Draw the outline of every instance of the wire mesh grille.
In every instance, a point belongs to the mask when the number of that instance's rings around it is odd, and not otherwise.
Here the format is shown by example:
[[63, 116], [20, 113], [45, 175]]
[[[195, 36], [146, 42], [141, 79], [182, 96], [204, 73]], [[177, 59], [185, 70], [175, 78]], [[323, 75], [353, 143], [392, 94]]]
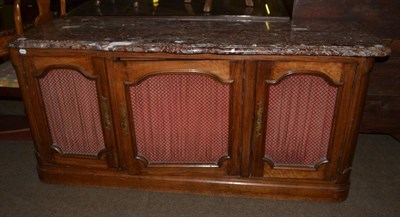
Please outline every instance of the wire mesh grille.
[[64, 154], [97, 155], [101, 150], [105, 148], [104, 139], [103, 135], [95, 81], [86, 78], [76, 70], [68, 69], [55, 69], [48, 72], [46, 76], [39, 80], [49, 127], [53, 144], [62, 150]]
[[326, 158], [328, 148], [337, 92], [337, 88], [330, 85], [321, 77], [313, 75], [293, 75], [286, 78], [278, 84], [269, 86], [269, 102], [266, 131], [265, 150], [265, 157], [271, 160], [276, 164], [287, 165], [292, 165], [311, 166]]
[[131, 101], [138, 154], [146, 158], [149, 162], [158, 163], [215, 163], [228, 152], [229, 114], [230, 85], [220, 83], [208, 76], [202, 75], [159, 75], [150, 77], [138, 85], [130, 87]]

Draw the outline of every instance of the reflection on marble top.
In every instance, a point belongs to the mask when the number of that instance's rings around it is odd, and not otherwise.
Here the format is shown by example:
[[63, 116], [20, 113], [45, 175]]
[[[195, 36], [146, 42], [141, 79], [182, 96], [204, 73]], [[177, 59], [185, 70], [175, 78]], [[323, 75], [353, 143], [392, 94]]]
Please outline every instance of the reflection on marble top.
[[[287, 9], [292, 7], [287, 3], [294, 0], [253, 0], [253, 7], [246, 7], [245, 0], [218, 0], [211, 1], [211, 12], [204, 12], [205, 0], [193, 0], [189, 3], [184, 0], [85, 0], [84, 3], [68, 11], [68, 16], [196, 16], [241, 15], [247, 15], [263, 17], [269, 16], [276, 17], [289, 17], [291, 12]], [[268, 13], [266, 9], [266, 4], [268, 4]]]
[[227, 17], [199, 18], [186, 17], [181, 19], [170, 17], [147, 18], [135, 17], [66, 17], [28, 32], [12, 43], [10, 47], [23, 48], [40, 48], [113, 51], [134, 52], [150, 52], [184, 54], [236, 54], [259, 55], [308, 55], [331, 56], [386, 56], [390, 53], [390, 49], [386, 47], [375, 37], [361, 30], [359, 26], [353, 23], [325, 22], [307, 21], [302, 22], [298, 21], [294, 22], [289, 20], [251, 21], [250, 18], [242, 17], [240, 21], [228, 21]]

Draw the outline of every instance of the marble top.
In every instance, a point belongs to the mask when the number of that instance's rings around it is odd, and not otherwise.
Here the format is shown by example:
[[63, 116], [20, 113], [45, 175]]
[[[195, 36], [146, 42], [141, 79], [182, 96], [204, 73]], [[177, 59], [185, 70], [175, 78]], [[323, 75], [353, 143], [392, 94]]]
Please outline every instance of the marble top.
[[23, 49], [35, 48], [42, 49], [64, 49], [131, 52], [188, 54], [275, 55], [342, 56], [371, 57], [386, 56], [390, 54], [390, 49], [382, 44], [377, 38], [362, 30], [362, 27], [354, 23], [308, 21], [272, 20], [262, 21], [244, 17], [233, 20], [222, 17], [204, 18], [194, 18], [186, 17], [182, 18], [164, 17], [151, 18], [139, 17], [66, 17], [54, 20], [52, 23], [30, 30], [9, 45], [13, 47]]

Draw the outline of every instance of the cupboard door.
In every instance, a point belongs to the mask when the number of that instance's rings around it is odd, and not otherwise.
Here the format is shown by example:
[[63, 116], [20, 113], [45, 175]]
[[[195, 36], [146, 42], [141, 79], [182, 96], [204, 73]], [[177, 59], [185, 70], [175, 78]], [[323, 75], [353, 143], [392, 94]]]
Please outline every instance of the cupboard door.
[[88, 167], [117, 167], [112, 121], [110, 110], [104, 60], [87, 58], [55, 57], [24, 57], [23, 62], [26, 73], [26, 80], [30, 91], [29, 96], [33, 111], [29, 111], [34, 126], [32, 130], [37, 144], [38, 154], [46, 163], [50, 163]]
[[253, 160], [252, 175], [273, 178], [288, 178], [333, 180], [336, 176], [337, 168], [339, 164], [346, 126], [346, 122], [352, 85], [356, 71], [356, 64], [346, 63], [290, 62], [278, 62], [274, 63], [258, 62], [255, 112]]
[[117, 95], [112, 99], [118, 99], [113, 103], [118, 109], [119, 125], [122, 141], [126, 165], [131, 174], [157, 174], [186, 175], [191, 174], [200, 175], [217, 175], [238, 174], [238, 165], [240, 121], [241, 73], [241, 62], [217, 61], [149, 61], [119, 60], [110, 62], [110, 71], [120, 72], [118, 79], [114, 79], [111, 87]]

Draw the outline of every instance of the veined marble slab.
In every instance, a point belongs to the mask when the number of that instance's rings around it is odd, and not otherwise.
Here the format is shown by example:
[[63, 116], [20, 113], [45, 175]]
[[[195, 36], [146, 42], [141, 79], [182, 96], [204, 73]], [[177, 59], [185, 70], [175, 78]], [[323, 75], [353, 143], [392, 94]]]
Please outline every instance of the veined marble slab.
[[24, 49], [33, 48], [45, 49], [49, 48], [56, 49], [64, 49], [110, 51], [136, 52], [147, 53], [199, 54], [244, 55], [295, 55], [318, 56], [340, 56], [373, 57], [386, 56], [390, 54], [390, 49], [384, 45], [379, 39], [364, 31], [361, 25], [349, 22], [333, 22], [274, 20], [256, 21], [244, 18], [233, 21], [226, 19], [213, 19], [184, 17], [180, 19], [167, 17], [67, 17], [55, 20], [51, 23], [31, 30], [9, 45], [12, 47]]

